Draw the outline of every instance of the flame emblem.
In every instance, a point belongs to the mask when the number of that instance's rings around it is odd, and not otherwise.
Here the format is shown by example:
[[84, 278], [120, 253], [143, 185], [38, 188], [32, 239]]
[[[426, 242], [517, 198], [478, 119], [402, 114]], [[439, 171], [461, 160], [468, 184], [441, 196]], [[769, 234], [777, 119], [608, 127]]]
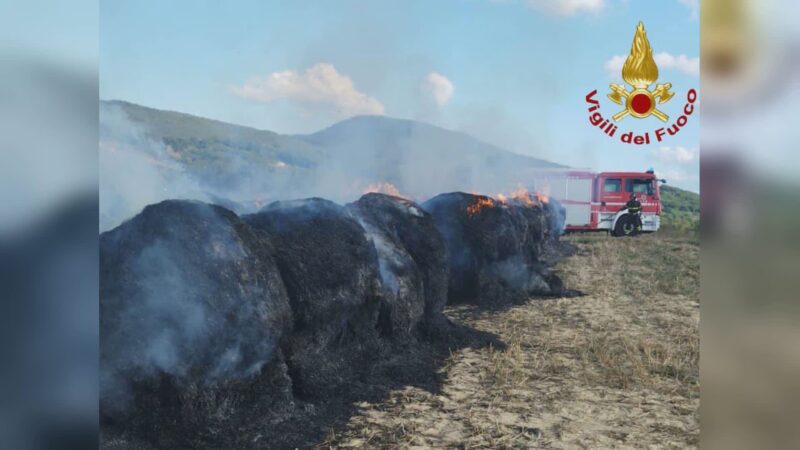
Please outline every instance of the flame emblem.
[[658, 68], [653, 57], [653, 51], [647, 38], [643, 23], [639, 22], [634, 37], [630, 53], [625, 62], [622, 69], [622, 79], [634, 89], [629, 92], [623, 85], [610, 83], [611, 92], [607, 96], [614, 102], [625, 107], [625, 109], [614, 115], [612, 120], [619, 121], [629, 115], [638, 118], [644, 118], [652, 115], [665, 122], [670, 117], [656, 108], [656, 101], [660, 104], [667, 103], [675, 94], [669, 91], [672, 87], [671, 83], [657, 84], [653, 92], [648, 89], [658, 78]]

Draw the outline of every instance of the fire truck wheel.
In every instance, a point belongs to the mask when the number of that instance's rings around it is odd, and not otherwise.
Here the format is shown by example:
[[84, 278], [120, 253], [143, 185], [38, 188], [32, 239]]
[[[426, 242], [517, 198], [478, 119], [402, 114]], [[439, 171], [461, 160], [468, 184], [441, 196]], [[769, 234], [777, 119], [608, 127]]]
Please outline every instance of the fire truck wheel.
[[636, 219], [634, 216], [626, 214], [619, 218], [615, 226], [613, 234], [618, 237], [627, 236], [635, 236], [638, 232], [636, 225], [637, 225]]

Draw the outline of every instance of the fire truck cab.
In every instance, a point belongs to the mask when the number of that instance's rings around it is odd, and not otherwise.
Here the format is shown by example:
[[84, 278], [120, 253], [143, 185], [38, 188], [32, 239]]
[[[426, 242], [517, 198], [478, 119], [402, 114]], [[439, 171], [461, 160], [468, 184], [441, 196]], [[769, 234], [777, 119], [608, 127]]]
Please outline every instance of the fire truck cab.
[[535, 190], [547, 193], [561, 203], [566, 212], [566, 231], [585, 231], [604, 230], [616, 236], [628, 234], [629, 215], [625, 206], [633, 192], [641, 204], [642, 232], [653, 232], [659, 230], [662, 209], [660, 200], [659, 181], [652, 170], [645, 172], [604, 172], [596, 173], [578, 170], [547, 170], [535, 173]]

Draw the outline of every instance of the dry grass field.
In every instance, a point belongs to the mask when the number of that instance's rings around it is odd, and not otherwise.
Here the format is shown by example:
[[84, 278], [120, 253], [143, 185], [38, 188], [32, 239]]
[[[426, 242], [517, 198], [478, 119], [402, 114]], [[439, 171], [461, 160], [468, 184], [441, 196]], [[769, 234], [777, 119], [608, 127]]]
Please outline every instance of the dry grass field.
[[382, 403], [358, 403], [358, 411], [341, 430], [332, 430], [318, 448], [679, 448], [696, 447], [699, 439], [699, 244], [694, 238], [654, 235], [616, 239], [601, 235], [578, 235], [565, 238], [577, 246], [577, 253], [566, 259], [556, 268], [568, 287], [584, 292], [583, 297], [537, 300], [501, 311], [479, 311], [469, 307], [449, 308], [448, 314], [452, 319], [495, 334], [508, 345], [505, 349], [465, 349], [453, 352], [441, 370], [445, 385], [436, 394], [413, 387], [392, 391]]

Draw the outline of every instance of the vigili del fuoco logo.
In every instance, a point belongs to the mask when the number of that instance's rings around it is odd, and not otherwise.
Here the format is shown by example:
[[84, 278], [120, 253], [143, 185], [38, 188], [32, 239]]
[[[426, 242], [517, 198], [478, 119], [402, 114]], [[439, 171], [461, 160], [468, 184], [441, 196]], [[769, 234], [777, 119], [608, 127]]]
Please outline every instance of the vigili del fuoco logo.
[[[669, 116], [660, 110], [658, 106], [669, 102], [675, 95], [671, 90], [672, 84], [668, 82], [657, 84], [651, 91], [650, 86], [658, 81], [658, 68], [653, 56], [653, 51], [647, 38], [643, 23], [639, 22], [635, 32], [631, 50], [622, 68], [622, 78], [632, 89], [616, 83], [609, 84], [611, 92], [606, 95], [609, 99], [624, 108], [608, 119], [603, 117], [599, 110], [601, 105], [596, 98], [597, 90], [591, 91], [585, 98], [589, 105], [589, 122], [611, 138], [618, 134], [618, 123], [629, 116], [638, 119], [646, 119], [652, 116], [665, 123], [669, 122]], [[632, 131], [620, 133], [620, 141], [628, 144], [642, 145], [664, 141], [666, 137], [676, 135], [687, 123], [694, 110], [694, 105], [697, 99], [696, 89], [690, 89], [686, 94], [686, 100], [681, 115], [670, 126], [657, 128], [652, 133], [636, 134]]]

